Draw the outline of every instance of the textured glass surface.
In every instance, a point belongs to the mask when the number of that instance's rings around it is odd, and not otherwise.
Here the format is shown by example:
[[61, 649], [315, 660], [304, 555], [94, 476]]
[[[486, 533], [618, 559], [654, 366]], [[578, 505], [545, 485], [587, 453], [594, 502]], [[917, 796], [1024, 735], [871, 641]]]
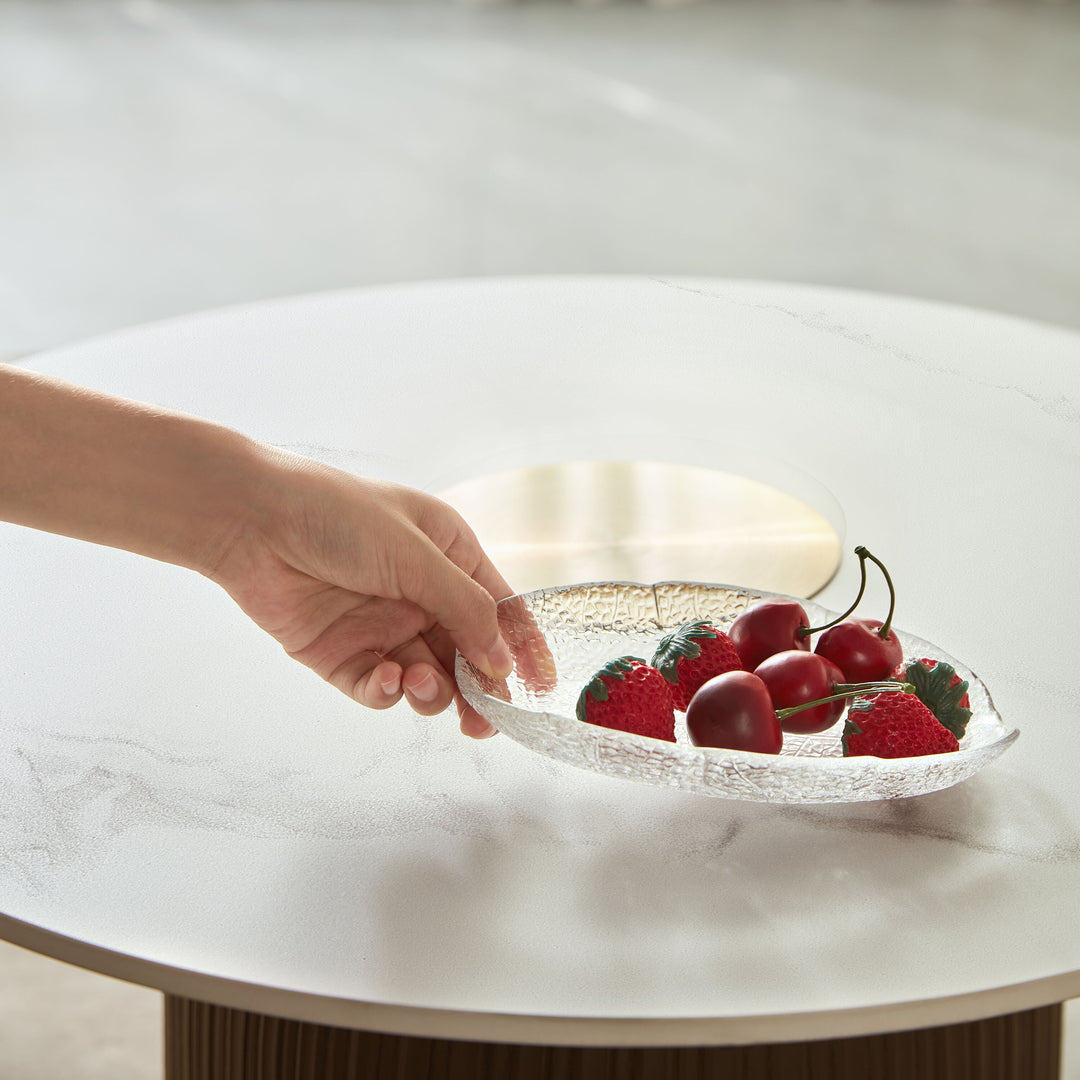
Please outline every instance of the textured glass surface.
[[[627, 653], [648, 660], [662, 634], [686, 621], [705, 618], [724, 630], [745, 607], [772, 594], [730, 586], [671, 581], [652, 585], [605, 582], [545, 589], [507, 599], [500, 604], [500, 625], [515, 657], [515, 671], [507, 682], [495, 684], [458, 656], [457, 678], [467, 700], [505, 735], [546, 756], [603, 774], [720, 797], [787, 803], [831, 803], [908, 797], [946, 788], [964, 780], [1000, 755], [1019, 735], [1002, 722], [983, 683], [965, 665], [932, 644], [897, 630], [906, 659], [929, 657], [949, 662], [970, 684], [971, 720], [958, 752], [914, 758], [843, 757], [840, 743], [844, 716], [828, 731], [812, 736], [787, 735], [780, 756], [695, 747], [689, 741], [682, 713], [676, 713], [676, 744], [581, 723], [574, 715], [580, 689], [605, 662]], [[811, 601], [801, 601], [814, 626], [836, 616]]]

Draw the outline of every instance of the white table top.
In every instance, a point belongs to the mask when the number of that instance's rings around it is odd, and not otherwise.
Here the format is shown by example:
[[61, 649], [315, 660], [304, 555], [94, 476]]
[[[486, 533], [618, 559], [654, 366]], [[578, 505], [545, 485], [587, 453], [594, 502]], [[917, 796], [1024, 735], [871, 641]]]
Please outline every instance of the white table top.
[[[0, 935], [44, 953], [175, 993], [296, 1018], [417, 1034], [580, 1044], [737, 1043], [838, 1036], [972, 1019], [1080, 996], [1080, 784], [1080, 704], [1072, 627], [1080, 608], [1075, 538], [1080, 534], [1080, 336], [1012, 319], [926, 303], [830, 290], [718, 281], [538, 279], [418, 285], [342, 292], [193, 316], [108, 336], [34, 358], [27, 365], [108, 390], [198, 413], [347, 468], [435, 489], [480, 472], [572, 458], [686, 459], [688, 454], [780, 484], [846, 524], [845, 551], [862, 542], [886, 560], [898, 585], [897, 624], [960, 657], [981, 675], [1021, 740], [997, 762], [961, 786], [916, 800], [808, 808], [730, 802], [637, 785], [560, 766], [502, 738], [476, 744], [458, 735], [455, 719], [362, 711], [285, 656], [211, 585], [195, 575], [119, 552], [0, 526]], [[855, 589], [858, 563], [851, 557], [818, 600], [840, 609]]]

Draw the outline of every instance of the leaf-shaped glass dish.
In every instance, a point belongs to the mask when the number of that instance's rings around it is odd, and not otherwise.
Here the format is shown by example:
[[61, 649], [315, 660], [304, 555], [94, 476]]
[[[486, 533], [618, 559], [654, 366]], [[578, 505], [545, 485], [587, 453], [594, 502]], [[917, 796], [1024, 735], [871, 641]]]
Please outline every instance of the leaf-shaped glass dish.
[[[581, 688], [607, 661], [626, 654], [649, 659], [663, 634], [688, 621], [704, 619], [725, 630], [745, 607], [776, 594], [733, 586], [673, 581], [650, 585], [621, 582], [603, 582], [548, 588], [506, 599], [499, 604], [500, 627], [515, 657], [515, 669], [508, 681], [495, 683], [458, 655], [456, 677], [466, 699], [486, 719], [512, 740], [556, 760], [603, 774], [717, 797], [781, 803], [833, 803], [904, 798], [943, 789], [965, 780], [999, 756], [1020, 734], [1004, 724], [982, 682], [965, 665], [934, 645], [896, 629], [907, 660], [925, 657], [948, 662], [968, 683], [972, 716], [957, 752], [912, 758], [842, 757], [843, 717], [823, 734], [786, 737], [779, 756], [696, 747], [688, 739], [683, 714], [676, 713], [676, 744], [578, 722], [574, 711]], [[810, 601], [800, 600], [814, 626], [827, 622], [837, 615]]]

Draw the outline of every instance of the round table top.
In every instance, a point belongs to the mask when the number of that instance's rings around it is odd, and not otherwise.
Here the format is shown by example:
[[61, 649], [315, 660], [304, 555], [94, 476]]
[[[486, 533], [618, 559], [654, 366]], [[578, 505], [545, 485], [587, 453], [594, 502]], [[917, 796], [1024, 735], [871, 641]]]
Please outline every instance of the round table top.
[[[564, 460], [691, 460], [757, 477], [804, 499], [887, 562], [898, 588], [897, 626], [940, 645], [980, 674], [1020, 741], [1000, 759], [960, 786], [911, 800], [802, 807], [714, 799], [588, 773], [541, 758], [503, 736], [477, 743], [458, 735], [455, 718], [365, 712], [286, 657], [211, 584], [194, 574], [132, 555], [9, 526], [0, 528], [0, 935], [41, 952], [171, 993], [311, 1021], [411, 1034], [583, 1045], [730, 1044], [841, 1036], [971, 1020], [1080, 995], [1080, 784], [1080, 707], [1071, 628], [1080, 604], [1074, 540], [1080, 533], [1080, 335], [1027, 322], [943, 305], [837, 290], [734, 281], [582, 278], [447, 282], [346, 291], [205, 313], [125, 331], [34, 357], [26, 365], [110, 391], [200, 414], [342, 467], [435, 490], [481, 473]], [[841, 610], [858, 583], [851, 555], [817, 600]]]

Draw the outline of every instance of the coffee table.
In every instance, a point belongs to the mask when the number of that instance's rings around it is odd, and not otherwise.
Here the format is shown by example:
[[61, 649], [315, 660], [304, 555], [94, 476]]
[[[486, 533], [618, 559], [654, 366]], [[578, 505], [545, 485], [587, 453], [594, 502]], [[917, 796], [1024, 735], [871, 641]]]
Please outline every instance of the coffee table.
[[[286, 658], [208, 582], [170, 566], [9, 526], [0, 529], [0, 935], [21, 946], [165, 993], [168, 1080], [284, 1076], [784, 1076], [1055, 1077], [1063, 1002], [1080, 993], [1080, 788], [1080, 709], [1070, 627], [1079, 607], [1080, 335], [1011, 318], [908, 299], [789, 285], [697, 279], [557, 278], [415, 284], [294, 298], [156, 323], [29, 358], [26, 366], [222, 421], [263, 439], [356, 471], [440, 490], [487, 472], [584, 459], [692, 462], [770, 483], [813, 506], [842, 532], [845, 552], [862, 542], [886, 559], [898, 586], [897, 625], [942, 646], [977, 670], [1020, 739], [1000, 760], [960, 786], [912, 800], [802, 807], [711, 799], [587, 773], [537, 757], [504, 737], [477, 744], [461, 738], [452, 719], [365, 713]], [[817, 600], [842, 609], [858, 582], [850, 553]]]

